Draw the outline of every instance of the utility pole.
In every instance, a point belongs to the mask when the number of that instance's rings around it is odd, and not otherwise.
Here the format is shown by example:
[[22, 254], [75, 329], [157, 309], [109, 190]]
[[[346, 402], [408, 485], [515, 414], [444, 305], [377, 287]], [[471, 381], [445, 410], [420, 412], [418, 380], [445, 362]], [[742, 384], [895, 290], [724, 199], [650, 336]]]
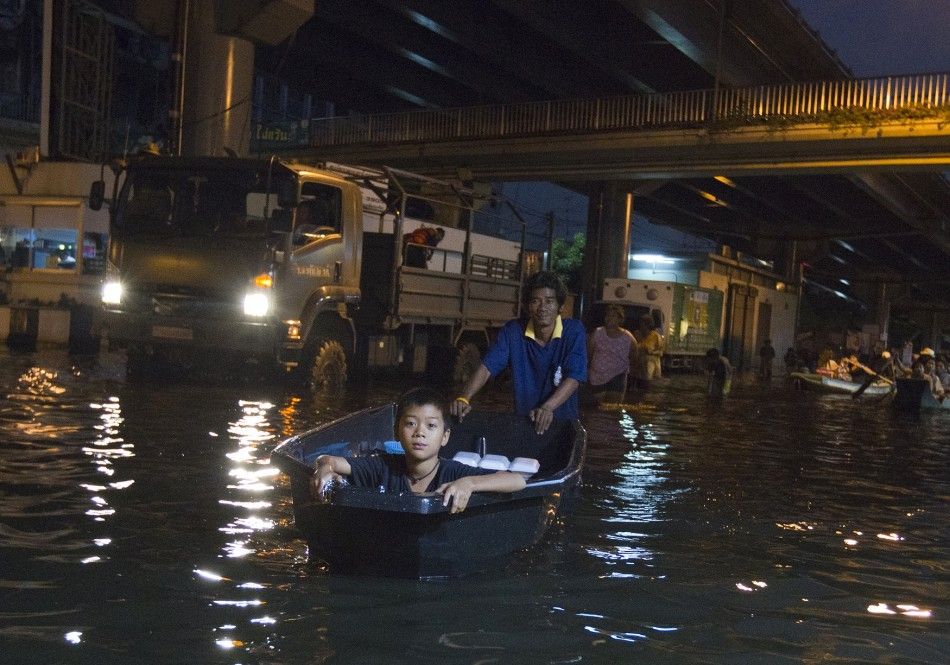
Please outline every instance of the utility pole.
[[554, 231], [555, 218], [553, 211], [549, 211], [545, 216], [547, 223], [547, 254], [546, 269], [551, 271], [553, 264], [553, 253]]
[[171, 57], [174, 68], [174, 95], [172, 105], [169, 110], [170, 126], [169, 136], [171, 145], [169, 153], [181, 157], [183, 140], [183, 119], [185, 103], [185, 80], [187, 61], [187, 50], [190, 8], [190, 0], [179, 0], [176, 13], [176, 27], [174, 41], [174, 50]]
[[714, 84], [712, 108], [708, 119], [711, 126], [715, 126], [719, 119], [720, 92], [722, 72], [722, 55], [725, 27], [729, 13], [730, 0], [720, 0], [719, 7], [719, 26], [716, 53], [716, 65], [714, 77]]

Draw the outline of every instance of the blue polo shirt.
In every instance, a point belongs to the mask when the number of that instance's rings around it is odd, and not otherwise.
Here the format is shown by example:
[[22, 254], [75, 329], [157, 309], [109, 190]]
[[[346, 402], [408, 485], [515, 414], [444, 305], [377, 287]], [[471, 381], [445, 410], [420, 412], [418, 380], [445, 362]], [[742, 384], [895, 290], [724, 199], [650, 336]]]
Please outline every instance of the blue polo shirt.
[[[555, 390], [564, 378], [572, 378], [580, 382], [587, 381], [587, 359], [585, 330], [580, 322], [574, 319], [563, 320], [558, 316], [551, 340], [544, 347], [535, 341], [533, 327], [530, 320], [525, 327], [519, 320], [508, 321], [501, 329], [496, 340], [488, 350], [482, 363], [494, 377], [509, 365], [512, 369], [512, 379], [516, 414], [527, 416], [532, 409], [541, 405]], [[577, 419], [579, 415], [577, 390], [568, 400], [554, 411], [554, 417], [561, 419]]]

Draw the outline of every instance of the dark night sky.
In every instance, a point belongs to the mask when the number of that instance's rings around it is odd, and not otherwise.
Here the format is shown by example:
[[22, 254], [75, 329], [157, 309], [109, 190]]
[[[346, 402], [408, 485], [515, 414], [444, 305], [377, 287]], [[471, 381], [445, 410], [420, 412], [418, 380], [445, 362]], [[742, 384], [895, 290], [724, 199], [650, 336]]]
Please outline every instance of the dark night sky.
[[950, 71], [950, 0], [789, 0], [790, 4], [800, 10], [807, 23], [819, 32], [825, 43], [837, 52], [839, 57], [853, 72], [856, 77]]

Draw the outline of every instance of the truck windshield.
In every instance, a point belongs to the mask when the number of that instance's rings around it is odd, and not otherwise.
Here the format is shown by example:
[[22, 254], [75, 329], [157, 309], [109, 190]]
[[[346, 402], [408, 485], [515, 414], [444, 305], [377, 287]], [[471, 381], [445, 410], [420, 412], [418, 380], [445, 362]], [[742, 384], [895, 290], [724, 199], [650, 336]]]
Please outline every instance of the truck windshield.
[[[254, 170], [227, 170], [199, 172], [174, 170], [143, 169], [130, 173], [120, 192], [114, 231], [121, 234], [142, 233], [153, 235], [259, 237], [266, 235], [265, 207], [267, 200], [264, 175]], [[278, 178], [275, 173], [271, 183], [269, 205], [271, 212], [277, 207]]]

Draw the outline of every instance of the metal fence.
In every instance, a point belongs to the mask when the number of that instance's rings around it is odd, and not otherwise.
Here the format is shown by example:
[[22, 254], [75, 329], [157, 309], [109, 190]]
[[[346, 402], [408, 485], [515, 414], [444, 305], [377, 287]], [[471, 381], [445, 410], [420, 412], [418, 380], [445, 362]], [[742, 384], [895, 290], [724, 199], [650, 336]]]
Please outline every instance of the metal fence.
[[633, 95], [585, 100], [564, 100], [398, 113], [333, 117], [311, 120], [309, 130], [309, 144], [314, 147], [366, 144], [523, 137], [550, 134], [712, 127], [726, 123], [755, 125], [777, 120], [791, 124], [819, 120], [837, 111], [851, 109], [886, 113], [906, 109], [939, 112], [950, 108], [950, 73], [770, 85], [736, 89], [701, 90]]

